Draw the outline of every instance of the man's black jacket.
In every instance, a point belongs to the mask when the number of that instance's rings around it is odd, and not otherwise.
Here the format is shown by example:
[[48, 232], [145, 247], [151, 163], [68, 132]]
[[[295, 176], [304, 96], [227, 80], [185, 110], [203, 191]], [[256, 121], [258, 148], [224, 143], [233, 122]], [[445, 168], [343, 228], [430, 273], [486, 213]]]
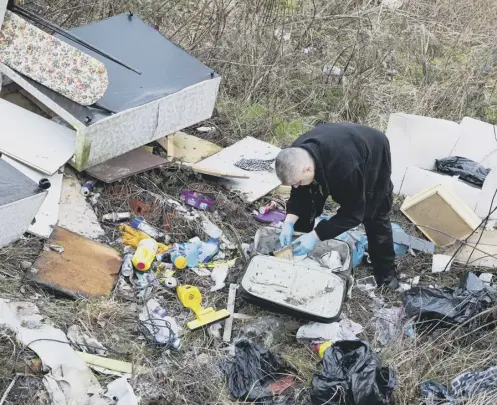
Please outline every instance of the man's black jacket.
[[388, 138], [381, 132], [372, 128], [350, 123], [338, 123], [336, 124], [321, 124], [298, 138], [291, 146], [303, 148], [311, 154], [315, 163], [315, 180], [311, 185], [292, 188], [291, 195], [287, 203], [287, 213], [299, 215], [299, 222], [305, 221], [309, 222], [303, 231], [312, 231], [314, 217], [320, 213], [329, 194], [340, 206], [337, 214], [328, 220], [322, 221], [316, 226], [315, 230], [321, 240], [331, 239], [358, 225], [366, 219], [374, 218], [375, 214], [384, 201], [385, 197], [392, 192], [391, 173], [391, 158]]

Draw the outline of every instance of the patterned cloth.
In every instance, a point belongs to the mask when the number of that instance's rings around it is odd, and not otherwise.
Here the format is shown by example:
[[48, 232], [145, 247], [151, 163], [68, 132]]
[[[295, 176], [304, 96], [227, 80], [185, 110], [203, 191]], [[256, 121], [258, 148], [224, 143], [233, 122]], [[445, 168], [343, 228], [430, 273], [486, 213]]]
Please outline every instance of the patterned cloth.
[[422, 384], [421, 389], [421, 396], [427, 405], [454, 405], [465, 402], [479, 394], [493, 394], [497, 392], [497, 367], [492, 367], [487, 370], [480, 372], [467, 372], [459, 375], [453, 380], [449, 389], [439, 383], [432, 381], [427, 381]]
[[233, 164], [235, 166], [247, 171], [273, 171], [272, 163], [276, 160], [274, 159], [267, 160], [259, 159], [245, 159], [243, 158]]
[[72, 46], [46, 33], [10, 11], [7, 10], [0, 34], [0, 61], [19, 72], [72, 100], [83, 105], [92, 105], [103, 96], [108, 86], [108, 77], [106, 68], [100, 61], [78, 50]]

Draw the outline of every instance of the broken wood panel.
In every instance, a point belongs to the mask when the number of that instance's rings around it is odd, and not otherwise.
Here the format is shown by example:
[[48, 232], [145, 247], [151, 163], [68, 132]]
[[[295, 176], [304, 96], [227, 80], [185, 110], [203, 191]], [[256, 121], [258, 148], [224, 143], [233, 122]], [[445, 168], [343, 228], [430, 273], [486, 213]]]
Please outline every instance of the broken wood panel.
[[180, 131], [166, 137], [158, 140], [158, 142], [165, 150], [166, 148], [169, 157], [173, 158], [185, 163], [189, 163], [193, 164], [198, 162], [221, 151], [223, 148], [213, 143], [203, 139], [184, 133]]
[[225, 321], [223, 335], [223, 342], [230, 342], [231, 338], [232, 329], [233, 323], [233, 316], [235, 307], [236, 293], [238, 288], [238, 284], [231, 283], [229, 289], [227, 307], [228, 312], [230, 313], [230, 317]]
[[166, 165], [168, 161], [160, 156], [152, 154], [141, 148], [136, 149], [131, 151], [86, 170], [86, 172], [93, 177], [106, 183], [110, 183]]
[[57, 124], [49, 120], [6, 101], [0, 98], [0, 113], [2, 119], [0, 123], [0, 130], [2, 134], [2, 140], [0, 144], [0, 152], [5, 154], [41, 172], [52, 175], [74, 155], [76, 135], [75, 131]]
[[442, 186], [434, 186], [405, 200], [401, 210], [421, 231], [430, 240], [439, 246], [447, 246], [453, 244], [456, 240], [466, 238], [473, 230], [477, 228], [480, 222], [479, 218], [458, 198]]
[[277, 187], [281, 184], [274, 171], [246, 171], [238, 168], [233, 164], [242, 158], [251, 159], [255, 158], [265, 160], [274, 159], [279, 152], [280, 148], [251, 137], [247, 137], [242, 140], [224, 149], [218, 153], [194, 165], [194, 170], [206, 170], [222, 172], [224, 171], [229, 172], [239, 173], [248, 177], [248, 179], [221, 179], [221, 182], [230, 188], [237, 190], [243, 193], [248, 202], [252, 202], [267, 194]]
[[81, 185], [69, 168], [66, 167], [66, 174], [63, 178], [62, 189], [59, 207], [58, 225], [66, 229], [91, 239], [97, 239], [105, 234], [94, 211], [80, 191]]
[[43, 250], [33, 266], [37, 271], [31, 274], [31, 280], [54, 291], [74, 298], [81, 297], [88, 297], [107, 296], [112, 292], [118, 276], [122, 260], [118, 252], [111, 248], [98, 242], [92, 241], [84, 237], [60, 227], [56, 226], [47, 244], [63, 246], [64, 251], [60, 253], [49, 249]]
[[6, 156], [2, 156], [1, 159], [5, 161], [27, 176], [37, 183], [43, 178], [48, 178], [51, 184], [46, 197], [35, 217], [35, 223], [28, 228], [29, 233], [45, 238], [47, 238], [51, 235], [53, 228], [57, 223], [59, 211], [59, 205], [61, 194], [63, 176], [62, 172], [58, 172], [53, 175], [48, 177], [45, 175]]

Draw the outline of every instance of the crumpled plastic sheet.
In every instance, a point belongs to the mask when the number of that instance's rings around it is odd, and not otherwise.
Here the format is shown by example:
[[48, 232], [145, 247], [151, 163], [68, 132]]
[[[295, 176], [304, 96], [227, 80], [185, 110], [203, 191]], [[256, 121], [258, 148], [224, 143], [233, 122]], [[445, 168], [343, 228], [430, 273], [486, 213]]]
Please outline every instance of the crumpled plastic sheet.
[[326, 350], [322, 361], [323, 371], [314, 374], [312, 381], [311, 394], [312, 405], [389, 405], [391, 396], [396, 384], [396, 377], [393, 369], [386, 367], [381, 367], [380, 359], [371, 349], [367, 343], [360, 341], [339, 341]]
[[457, 176], [461, 179], [477, 186], [482, 187], [485, 180], [491, 169], [488, 169], [476, 162], [466, 158], [457, 156], [451, 156], [443, 159], [436, 160], [436, 168], [438, 172], [447, 174], [453, 176]]
[[[228, 386], [230, 394], [233, 398], [240, 399], [247, 402], [262, 402], [266, 405], [281, 404], [285, 404], [290, 405], [294, 401], [288, 396], [282, 395], [281, 384], [276, 390], [271, 387], [277, 381], [281, 380], [282, 383], [288, 379], [288, 376], [295, 373], [284, 361], [280, 356], [244, 338], [235, 343], [235, 359], [227, 366], [225, 371], [228, 378]], [[292, 385], [287, 382], [288, 388]]]
[[459, 375], [453, 379], [449, 388], [434, 381], [425, 381], [421, 386], [421, 399], [428, 405], [455, 405], [471, 399], [480, 394], [495, 394], [497, 391], [497, 367], [493, 367], [481, 372], [466, 372]]
[[387, 345], [403, 333], [403, 320], [407, 317], [404, 308], [396, 307], [386, 308], [388, 307], [382, 307], [374, 312], [373, 320], [376, 331], [376, 340], [382, 345]]
[[486, 284], [473, 273], [469, 272], [464, 274], [461, 280], [460, 286], [455, 290], [448, 288], [439, 289], [424, 287], [414, 288], [406, 292], [404, 300], [405, 308], [406, 312], [409, 317], [417, 317], [421, 320], [443, 320], [443, 323], [454, 324], [461, 324], [469, 320], [477, 314], [493, 306], [497, 298], [497, 290]]
[[302, 341], [306, 340], [315, 343], [320, 343], [326, 341], [336, 342], [342, 340], [355, 340], [359, 339], [355, 336], [363, 331], [363, 326], [348, 319], [344, 319], [339, 322], [335, 322], [328, 324], [312, 322], [302, 326], [298, 330], [296, 336], [297, 340]]

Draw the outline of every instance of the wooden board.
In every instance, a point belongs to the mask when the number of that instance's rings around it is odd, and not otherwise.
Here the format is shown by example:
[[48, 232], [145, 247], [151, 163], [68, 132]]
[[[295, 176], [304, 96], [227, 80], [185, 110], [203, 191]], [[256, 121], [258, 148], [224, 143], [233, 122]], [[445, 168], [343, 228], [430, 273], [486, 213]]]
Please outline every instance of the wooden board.
[[165, 150], [166, 148], [169, 157], [176, 159], [182, 162], [194, 164], [222, 150], [223, 148], [213, 143], [180, 131], [166, 137], [156, 140]]
[[280, 148], [251, 137], [247, 137], [242, 140], [224, 149], [218, 153], [194, 165], [194, 170], [201, 170], [217, 172], [230, 172], [248, 176], [248, 179], [222, 179], [220, 182], [233, 189], [242, 192], [248, 202], [252, 202], [267, 194], [277, 187], [281, 184], [274, 171], [270, 172], [264, 171], [245, 171], [234, 166], [235, 162], [243, 158], [249, 159], [254, 158], [267, 160], [274, 159], [279, 152]]
[[37, 271], [30, 276], [33, 281], [55, 291], [71, 297], [89, 297], [106, 296], [111, 293], [118, 277], [122, 260], [117, 251], [103, 244], [88, 239], [60, 227], [56, 226], [47, 244], [63, 246], [64, 251], [59, 253], [50, 249], [43, 250], [33, 266]]
[[75, 148], [76, 132], [70, 129], [55, 123], [47, 119], [4, 100], [0, 99], [0, 131], [1, 135], [0, 152], [45, 174], [52, 175], [73, 156]]
[[447, 246], [452, 244], [457, 240], [466, 238], [473, 230], [477, 228], [480, 222], [479, 218], [457, 197], [442, 186], [438, 185], [430, 188], [405, 200], [400, 210], [424, 233], [426, 237], [438, 246]]
[[87, 173], [96, 178], [106, 183], [111, 183], [138, 174], [166, 165], [168, 161], [160, 156], [149, 153], [142, 148], [137, 148], [118, 157], [109, 160], [86, 170]]
[[231, 316], [225, 321], [223, 335], [223, 342], [231, 342], [231, 337], [233, 322], [233, 316], [235, 307], [236, 293], [238, 288], [238, 284], [230, 284], [228, 298], [227, 309]]
[[63, 178], [62, 190], [59, 207], [58, 225], [66, 229], [91, 239], [97, 239], [105, 234], [92, 208], [80, 191], [82, 185], [68, 167], [66, 167], [66, 174]]
[[48, 189], [48, 193], [35, 218], [35, 223], [30, 226], [28, 230], [29, 233], [45, 238], [49, 238], [52, 232], [53, 228], [57, 223], [59, 211], [59, 203], [61, 195], [63, 176], [62, 171], [58, 172], [51, 176], [47, 176], [28, 167], [6, 156], [2, 156], [1, 159], [12, 165], [19, 171], [38, 183], [41, 178], [48, 178], [52, 186]]

